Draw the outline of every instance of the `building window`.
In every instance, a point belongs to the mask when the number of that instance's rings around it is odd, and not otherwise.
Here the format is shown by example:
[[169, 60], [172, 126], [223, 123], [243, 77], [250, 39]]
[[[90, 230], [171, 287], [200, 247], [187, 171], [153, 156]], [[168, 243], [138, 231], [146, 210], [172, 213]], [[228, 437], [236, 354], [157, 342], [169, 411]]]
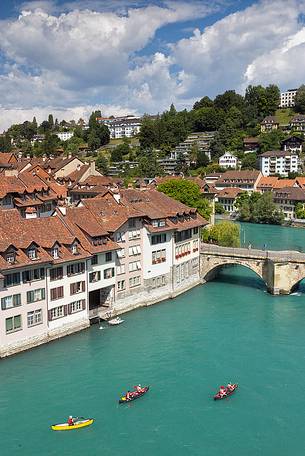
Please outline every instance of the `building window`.
[[51, 254], [54, 259], [58, 259], [59, 257], [59, 249], [58, 247], [54, 247], [51, 252]]
[[141, 249], [140, 245], [136, 245], [136, 246], [129, 247], [129, 256], [137, 255], [141, 254]]
[[81, 300], [75, 301], [69, 304], [69, 313], [75, 313], [79, 312], [83, 310], [85, 310], [86, 305], [85, 304], [85, 300], [83, 299]]
[[99, 281], [101, 279], [101, 275], [100, 271], [94, 271], [96, 272], [89, 273], [89, 282], [92, 283]]
[[141, 263], [140, 261], [137, 261], [129, 263], [129, 272], [136, 271], [136, 270], [140, 270], [141, 268]]
[[6, 334], [11, 333], [22, 329], [22, 326], [21, 315], [17, 315], [6, 319]]
[[84, 273], [85, 271], [85, 263], [83, 262], [79, 262], [81, 263], [75, 263], [67, 266], [67, 275], [69, 276]]
[[43, 288], [39, 289], [38, 289], [30, 291], [27, 292], [27, 303], [31, 303], [45, 299], [45, 289]]
[[74, 255], [78, 254], [78, 246], [75, 242], [73, 245], [72, 243], [71, 250], [72, 254]]
[[17, 294], [9, 296], [8, 296], [1, 298], [1, 309], [4, 310], [16, 307], [21, 306], [21, 294]]
[[72, 295], [86, 291], [85, 290], [85, 281], [79, 281], [81, 282], [77, 282], [70, 284], [70, 295]]
[[35, 248], [30, 248], [32, 249], [28, 249], [27, 254], [29, 259], [33, 260], [37, 259], [37, 249]]
[[23, 283], [26, 283], [38, 280], [43, 280], [45, 277], [45, 269], [43, 268], [36, 268], [38, 269], [33, 269], [25, 271], [22, 272], [22, 279]]
[[49, 312], [49, 320], [52, 320], [64, 317], [66, 314], [67, 316], [66, 306], [62, 306], [64, 305], [51, 309]]
[[13, 264], [15, 262], [16, 258], [16, 253], [14, 252], [8, 252], [6, 255], [6, 260], [9, 264]]
[[51, 300], [55, 300], [60, 299], [64, 297], [64, 291], [63, 286], [55, 288], [51, 289], [50, 290], [50, 296]]
[[130, 231], [129, 234], [129, 240], [135, 239], [139, 239], [141, 235], [140, 230], [136, 230], [134, 231]]
[[154, 235], [151, 237], [151, 241], [152, 245], [153, 245], [166, 242], [167, 238], [166, 234], [157, 234], [159, 235]]
[[129, 219], [128, 222], [128, 227], [131, 228], [135, 228], [136, 226], [136, 219]]
[[114, 268], [107, 268], [109, 269], [105, 269], [104, 272], [104, 279], [108, 279], [114, 277], [115, 272]]
[[105, 257], [105, 261], [107, 262], [111, 262], [112, 260], [112, 252], [106, 252]]
[[154, 251], [152, 253], [152, 264], [156, 264], [158, 263], [165, 262], [166, 260], [166, 250], [164, 249], [160, 250]]
[[120, 249], [122, 250], [118, 250], [117, 253], [117, 257], [120, 258], [124, 258], [125, 256], [125, 249]]
[[135, 276], [137, 277], [133, 277], [129, 279], [129, 286], [130, 288], [138, 286], [141, 284], [141, 277], [139, 276]]
[[155, 227], [162, 227], [166, 225], [164, 224], [166, 224], [164, 219], [156, 219], [158, 220], [153, 220], [152, 222], [152, 226]]
[[37, 325], [42, 324], [42, 309], [38, 309], [38, 310], [31, 311], [27, 313], [27, 323], [28, 327], [36, 326]]
[[91, 265], [97, 265], [98, 263], [98, 255], [94, 255], [91, 259]]
[[63, 278], [63, 267], [57, 267], [50, 270], [50, 281], [59, 280]]
[[124, 274], [125, 272], [125, 264], [121, 264], [123, 265], [117, 266], [116, 270], [116, 274], [119, 275]]
[[119, 242], [125, 242], [125, 233], [123, 232], [117, 232], [115, 236], [116, 241]]
[[199, 230], [199, 229], [200, 228], [196, 227], [194, 228], [193, 229], [193, 234], [198, 234]]
[[118, 281], [117, 286], [117, 290], [120, 291], [121, 291], [125, 289], [125, 280], [121, 280], [123, 281]]
[[4, 278], [4, 287], [12, 286], [21, 284], [20, 283], [20, 273], [18, 272], [19, 273], [14, 273], [5, 275]]

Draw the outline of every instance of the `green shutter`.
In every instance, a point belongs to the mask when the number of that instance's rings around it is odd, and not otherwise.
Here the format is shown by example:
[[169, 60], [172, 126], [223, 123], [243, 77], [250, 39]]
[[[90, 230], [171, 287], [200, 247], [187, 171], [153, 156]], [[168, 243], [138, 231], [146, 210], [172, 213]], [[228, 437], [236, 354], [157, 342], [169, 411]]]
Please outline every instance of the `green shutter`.
[[43, 289], [45, 288], [41, 289], [41, 298], [42, 300], [45, 299], [45, 289]]
[[27, 294], [27, 303], [32, 303], [33, 301], [33, 293], [32, 291], [28, 291]]

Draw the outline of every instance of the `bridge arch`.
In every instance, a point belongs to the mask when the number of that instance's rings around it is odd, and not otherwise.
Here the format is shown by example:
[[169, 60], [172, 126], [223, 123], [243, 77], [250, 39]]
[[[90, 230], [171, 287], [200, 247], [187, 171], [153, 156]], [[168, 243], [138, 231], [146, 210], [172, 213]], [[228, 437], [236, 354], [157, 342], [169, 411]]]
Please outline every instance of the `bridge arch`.
[[242, 260], [231, 258], [227, 258], [211, 257], [209, 258], [203, 258], [201, 266], [201, 277], [205, 282], [213, 280], [221, 269], [227, 266], [241, 266], [246, 268], [250, 270], [255, 273], [255, 275], [259, 277], [267, 288], [269, 288], [264, 276], [264, 264], [260, 261], [252, 261]]

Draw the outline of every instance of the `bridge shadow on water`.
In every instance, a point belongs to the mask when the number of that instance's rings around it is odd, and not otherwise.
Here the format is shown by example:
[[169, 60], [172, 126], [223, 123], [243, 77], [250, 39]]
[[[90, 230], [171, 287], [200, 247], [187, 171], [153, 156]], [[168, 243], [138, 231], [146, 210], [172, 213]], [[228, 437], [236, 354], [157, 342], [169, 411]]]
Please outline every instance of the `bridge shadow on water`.
[[[234, 265], [225, 265], [220, 267], [216, 269], [216, 276], [212, 280], [226, 284], [237, 285], [237, 286], [248, 287], [263, 290], [267, 289], [266, 285], [262, 279], [254, 272], [247, 267], [233, 264]], [[305, 280], [303, 286], [305, 293]]]

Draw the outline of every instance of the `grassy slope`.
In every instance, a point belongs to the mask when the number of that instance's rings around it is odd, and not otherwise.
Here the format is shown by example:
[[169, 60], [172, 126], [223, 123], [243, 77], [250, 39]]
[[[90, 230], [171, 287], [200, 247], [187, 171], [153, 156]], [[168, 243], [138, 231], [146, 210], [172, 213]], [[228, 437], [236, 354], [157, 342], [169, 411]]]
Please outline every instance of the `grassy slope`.
[[295, 112], [290, 108], [287, 108], [283, 109], [278, 109], [275, 114], [276, 117], [279, 121], [280, 125], [285, 125], [289, 124], [291, 119], [295, 114]]

